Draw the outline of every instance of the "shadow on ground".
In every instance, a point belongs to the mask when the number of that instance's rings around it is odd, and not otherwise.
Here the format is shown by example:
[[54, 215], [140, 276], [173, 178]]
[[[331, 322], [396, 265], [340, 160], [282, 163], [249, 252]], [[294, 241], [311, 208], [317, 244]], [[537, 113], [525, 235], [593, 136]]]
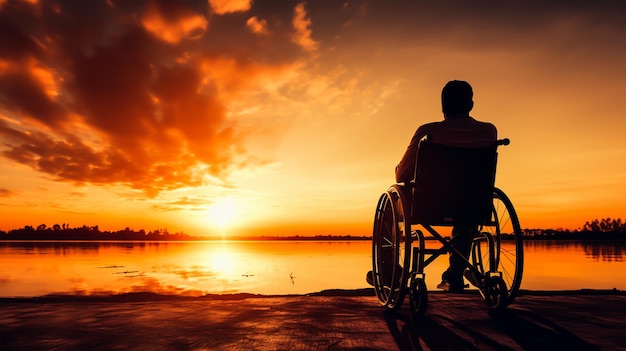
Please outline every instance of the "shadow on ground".
[[486, 320], [456, 319], [454, 315], [443, 315], [439, 313], [429, 314], [415, 321], [411, 318], [408, 311], [393, 312], [389, 311], [384, 313], [387, 325], [392, 336], [400, 350], [470, 350], [474, 351], [483, 350], [567, 350], [594, 351], [602, 349], [588, 343], [570, 331], [546, 317], [521, 309], [510, 308], [497, 313], [487, 312], [490, 318]]

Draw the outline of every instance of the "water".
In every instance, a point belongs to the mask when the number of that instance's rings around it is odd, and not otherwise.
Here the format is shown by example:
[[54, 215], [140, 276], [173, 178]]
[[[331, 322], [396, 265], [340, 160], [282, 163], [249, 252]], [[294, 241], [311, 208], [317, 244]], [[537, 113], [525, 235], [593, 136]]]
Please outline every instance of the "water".
[[[49, 294], [112, 294], [134, 292], [151, 292], [197, 296], [211, 293], [302, 294], [329, 289], [357, 289], [366, 287], [365, 274], [371, 267], [371, 245], [366, 241], [334, 242], [280, 241], [198, 242], [9, 242], [0, 242], [0, 297], [39, 296]], [[626, 290], [626, 242], [613, 243], [556, 241], [530, 241], [525, 244], [525, 264], [522, 289], [541, 290], [613, 289]], [[447, 258], [440, 258], [426, 268], [426, 282], [429, 289], [434, 289], [447, 265]]]

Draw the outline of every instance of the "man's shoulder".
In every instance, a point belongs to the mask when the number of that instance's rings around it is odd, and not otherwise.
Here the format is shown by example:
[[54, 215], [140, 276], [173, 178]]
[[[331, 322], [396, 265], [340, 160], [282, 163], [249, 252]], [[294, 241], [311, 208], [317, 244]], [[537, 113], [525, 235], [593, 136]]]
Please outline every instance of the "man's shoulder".
[[472, 117], [467, 117], [469, 118], [458, 119], [460, 120], [454, 120], [453, 124], [454, 123], [460, 125], [469, 127], [477, 129], [486, 129], [484, 130], [491, 129], [496, 130], [496, 129], [495, 125], [489, 122], [481, 121], [478, 120]]
[[435, 121], [437, 122], [432, 122], [426, 123], [420, 126], [419, 125], [418, 132], [423, 131], [435, 129], [440, 128], [445, 126], [444, 121]]
[[469, 118], [473, 121], [473, 122], [481, 125], [490, 126], [495, 128], [495, 125], [489, 122], [484, 121], [480, 121], [472, 117]]
[[495, 125], [489, 122], [480, 121], [470, 117], [466, 118], [458, 119], [451, 120], [453, 119], [426, 123], [422, 125], [418, 128], [418, 131], [422, 130], [426, 130], [451, 128], [467, 126], [470, 127], [486, 128], [491, 128], [496, 129]]
[[457, 119], [451, 119], [440, 121], [430, 122], [422, 125], [417, 129], [416, 134], [421, 136], [433, 133], [445, 133], [457, 130], [473, 131], [483, 133], [497, 133], [497, 129], [493, 123], [476, 120], [472, 116], [467, 118]]
[[474, 120], [476, 124], [485, 129], [490, 129], [497, 130], [496, 126], [493, 124], [489, 122]]

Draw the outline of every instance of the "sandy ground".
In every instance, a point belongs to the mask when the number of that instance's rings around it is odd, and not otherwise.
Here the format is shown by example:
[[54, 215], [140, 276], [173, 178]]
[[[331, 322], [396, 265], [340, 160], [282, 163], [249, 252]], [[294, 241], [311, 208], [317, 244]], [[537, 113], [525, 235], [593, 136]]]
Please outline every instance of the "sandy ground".
[[408, 315], [408, 301], [398, 313], [386, 313], [369, 290], [358, 291], [334, 291], [304, 296], [276, 296], [270, 297], [246, 295], [212, 296], [191, 298], [138, 294], [99, 298], [51, 297], [32, 299], [0, 299], [0, 350], [346, 350], [626, 350], [626, 294], [619, 292], [580, 291], [574, 292], [525, 292], [504, 313], [497, 315], [490, 313], [476, 292], [461, 294], [430, 293], [427, 316], [415, 323]]

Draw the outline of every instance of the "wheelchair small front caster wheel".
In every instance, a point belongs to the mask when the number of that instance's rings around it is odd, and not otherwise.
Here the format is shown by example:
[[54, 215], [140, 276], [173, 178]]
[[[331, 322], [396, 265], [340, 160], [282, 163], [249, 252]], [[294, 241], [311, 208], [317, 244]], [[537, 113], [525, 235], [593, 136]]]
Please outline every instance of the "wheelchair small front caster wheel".
[[497, 310], [502, 309], [507, 306], [507, 291], [506, 284], [502, 278], [498, 276], [486, 277], [484, 288], [480, 290], [483, 296], [487, 305], [491, 309]]
[[411, 314], [414, 320], [416, 320], [423, 316], [426, 310], [428, 300], [426, 284], [423, 278], [417, 278], [412, 281], [411, 285], [410, 294], [410, 302]]

